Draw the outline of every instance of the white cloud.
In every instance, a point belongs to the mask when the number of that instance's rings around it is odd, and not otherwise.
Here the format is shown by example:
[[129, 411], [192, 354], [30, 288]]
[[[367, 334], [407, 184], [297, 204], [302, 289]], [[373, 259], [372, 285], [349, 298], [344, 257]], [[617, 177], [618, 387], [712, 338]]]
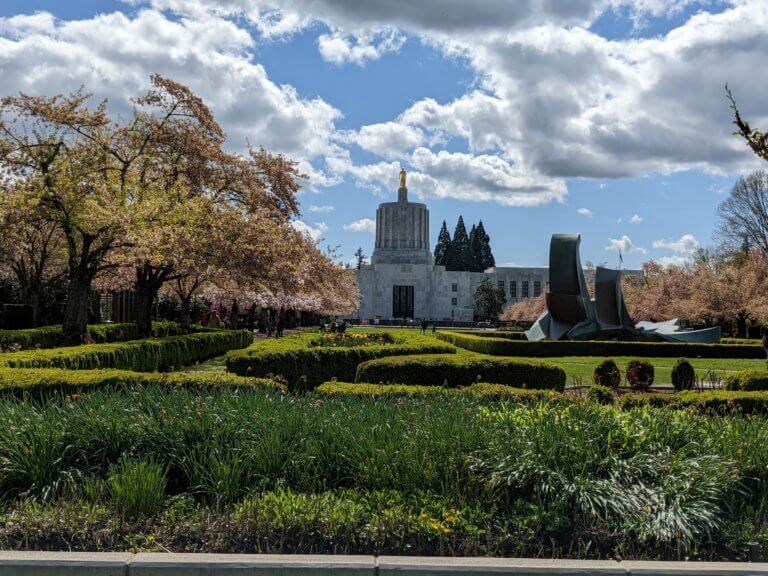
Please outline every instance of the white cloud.
[[384, 54], [399, 51], [406, 40], [405, 36], [392, 29], [388, 29], [369, 34], [362, 34], [354, 36], [345, 35], [339, 32], [321, 35], [318, 40], [318, 46], [321, 57], [326, 61], [338, 65], [342, 65], [350, 62], [362, 66], [367, 60], [377, 60]]
[[652, 247], [658, 249], [665, 249], [670, 250], [678, 254], [693, 254], [700, 246], [700, 244], [696, 238], [691, 234], [686, 234], [675, 240], [657, 240], [653, 242]]
[[195, 18], [173, 19], [158, 11], [146, 9], [130, 16], [117, 12], [74, 21], [55, 20], [50, 15], [38, 14], [33, 17], [0, 19], [0, 67], [4, 94], [22, 91], [33, 94], [53, 94], [76, 90], [82, 86], [94, 94], [94, 100], [109, 97], [112, 111], [125, 112], [130, 106], [129, 98], [140, 94], [148, 88], [150, 73], [159, 73], [187, 85], [204, 99], [230, 137], [229, 147], [242, 150], [247, 139], [272, 151], [285, 153], [302, 162], [301, 167], [315, 176], [313, 183], [322, 182], [322, 174], [314, 170], [310, 162], [325, 156], [340, 153], [338, 145], [330, 141], [340, 112], [321, 98], [303, 99], [292, 86], [273, 83], [261, 65], [252, 63], [249, 50], [255, 45], [249, 32], [232, 21], [208, 13]]
[[637, 214], [634, 214], [628, 218], [628, 222], [631, 224], [638, 224], [643, 222], [643, 218]]
[[308, 208], [309, 211], [315, 213], [329, 213], [334, 211], [335, 207], [331, 205], [310, 205]]
[[362, 218], [344, 226], [344, 230], [352, 231], [357, 232], [375, 233], [376, 224], [374, 220], [367, 218]]
[[[666, 34], [645, 39], [606, 39], [590, 31], [589, 25], [610, 9], [625, 9], [640, 26], [644, 17], [677, 14], [683, 6], [709, 7], [705, 0], [519, 0], [478, 0], [469, 5], [459, 0], [388, 1], [326, 0], [127, 0], [138, 7], [127, 16], [116, 12], [78, 21], [61, 21], [46, 13], [0, 19], [0, 62], [4, 92], [61, 93], [84, 85], [98, 97], [109, 97], [127, 110], [127, 97], [145, 90], [149, 74], [156, 71], [189, 85], [207, 101], [231, 137], [231, 147], [241, 147], [245, 140], [296, 158], [314, 186], [330, 186], [347, 176], [375, 190], [393, 190], [387, 161], [354, 167], [344, 147], [353, 142], [386, 160], [398, 159], [415, 169], [411, 182], [416, 195], [498, 202], [507, 205], [535, 205], [562, 200], [567, 194], [565, 179], [575, 177], [604, 179], [688, 170], [731, 172], [749, 168], [759, 162], [731, 132], [730, 115], [721, 86], [728, 80], [745, 115], [757, 126], [768, 123], [762, 95], [768, 92], [768, 75], [754, 75], [768, 58], [768, 4], [763, 0], [735, 0], [716, 15], [700, 11]], [[401, 49], [406, 39], [415, 37], [469, 66], [477, 79], [466, 93], [450, 101], [418, 100], [394, 118], [340, 135], [335, 128], [342, 113], [321, 98], [303, 98], [292, 86], [276, 84], [253, 58], [259, 40], [288, 36], [311, 26], [319, 27], [318, 49], [324, 60], [339, 65], [365, 63]], [[451, 153], [441, 149], [450, 138], [466, 145], [465, 153], [452, 142]]]
[[536, 206], [553, 200], [562, 201], [566, 194], [565, 183], [559, 180], [544, 178], [535, 173], [529, 172], [519, 165], [495, 155], [476, 155], [443, 151], [436, 153], [424, 147], [415, 150], [411, 158], [411, 163], [424, 176], [433, 180], [432, 185], [423, 190], [421, 194], [478, 201], [486, 201], [491, 200], [508, 206]]
[[578, 214], [587, 217], [592, 217], [592, 211], [586, 208], [579, 208], [577, 211]]
[[328, 226], [323, 222], [316, 222], [314, 226], [299, 220], [295, 220], [290, 224], [297, 230], [316, 242], [320, 240], [323, 234], [328, 231]]
[[673, 255], [671, 256], [664, 256], [657, 259], [656, 260], [662, 267], [667, 268], [671, 266], [680, 267], [685, 267], [691, 263], [691, 258], [678, 255]]
[[632, 240], [627, 235], [623, 235], [620, 239], [609, 238], [609, 243], [605, 248], [605, 250], [619, 252], [623, 254], [630, 254], [635, 253], [646, 254], [647, 250], [641, 247], [635, 246]]
[[422, 130], [407, 125], [394, 122], [374, 124], [364, 126], [357, 131], [346, 135], [346, 140], [354, 142], [363, 149], [389, 159], [400, 158], [407, 155], [410, 150], [423, 143], [425, 139]]

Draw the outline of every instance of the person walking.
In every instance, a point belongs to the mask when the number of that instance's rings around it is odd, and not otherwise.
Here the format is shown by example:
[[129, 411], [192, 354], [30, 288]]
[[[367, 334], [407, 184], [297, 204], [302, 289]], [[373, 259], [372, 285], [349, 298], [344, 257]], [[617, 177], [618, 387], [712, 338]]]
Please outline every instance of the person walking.
[[283, 336], [283, 332], [285, 324], [285, 319], [283, 314], [280, 314], [278, 318], [277, 323], [276, 337], [280, 338], [281, 337]]

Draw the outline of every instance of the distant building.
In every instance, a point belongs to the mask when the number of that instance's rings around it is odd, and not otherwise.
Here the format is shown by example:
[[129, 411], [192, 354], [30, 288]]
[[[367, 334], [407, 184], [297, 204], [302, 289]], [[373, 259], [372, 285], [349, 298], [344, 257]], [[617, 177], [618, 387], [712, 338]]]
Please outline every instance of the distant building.
[[447, 271], [444, 266], [436, 266], [430, 249], [429, 238], [429, 212], [425, 204], [408, 202], [405, 171], [401, 170], [397, 202], [381, 203], [377, 209], [375, 246], [370, 265], [364, 265], [356, 273], [361, 296], [360, 308], [352, 317], [363, 320], [421, 319], [464, 322], [473, 321], [473, 293], [485, 277], [503, 289], [508, 304], [524, 299], [538, 296], [545, 290], [549, 279], [547, 267], [494, 267], [481, 272]]

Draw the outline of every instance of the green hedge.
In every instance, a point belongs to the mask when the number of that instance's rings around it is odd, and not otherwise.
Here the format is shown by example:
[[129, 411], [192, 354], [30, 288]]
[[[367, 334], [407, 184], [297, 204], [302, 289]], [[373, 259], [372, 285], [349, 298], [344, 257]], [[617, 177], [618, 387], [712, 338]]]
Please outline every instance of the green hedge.
[[48, 392], [77, 392], [106, 387], [134, 387], [142, 385], [158, 385], [183, 388], [250, 387], [263, 387], [275, 390], [283, 390], [283, 385], [271, 379], [247, 378], [221, 372], [217, 373], [189, 372], [161, 373], [156, 372], [145, 373], [121, 370], [70, 370], [59, 368], [0, 368], [0, 393], [22, 394]]
[[768, 390], [768, 372], [762, 371], [742, 371], [726, 374], [723, 380], [723, 387], [725, 390], [738, 391], [763, 391]]
[[472, 334], [447, 331], [437, 331], [437, 337], [456, 346], [480, 353], [501, 356], [544, 357], [579, 356], [627, 356], [650, 357], [725, 358], [756, 359], [765, 357], [765, 353], [760, 346], [752, 344], [706, 344], [634, 341], [578, 341], [574, 340], [564, 341], [518, 341], [501, 338], [483, 337]]
[[355, 381], [373, 383], [392, 383], [414, 385], [458, 387], [471, 385], [477, 382], [487, 382], [531, 389], [552, 389], [561, 391], [565, 388], [566, 374], [562, 368], [539, 362], [464, 355], [414, 355], [383, 358], [364, 362], [358, 366]]
[[391, 344], [348, 347], [330, 347], [310, 346], [311, 339], [319, 337], [317, 333], [307, 333], [294, 335], [279, 339], [272, 339], [261, 341], [244, 350], [229, 352], [227, 360], [227, 370], [241, 376], [260, 376], [279, 375], [285, 378], [293, 391], [311, 390], [321, 384], [334, 378], [341, 380], [354, 380], [357, 367], [360, 363], [377, 358], [389, 356], [417, 354], [440, 354], [455, 353], [455, 347], [442, 343], [429, 336], [393, 331], [395, 343]]
[[759, 391], [745, 392], [721, 391], [711, 391], [703, 392], [685, 391], [672, 394], [649, 393], [625, 395], [618, 399], [617, 404], [624, 409], [634, 408], [647, 406], [656, 408], [667, 407], [677, 409], [688, 409], [698, 412], [712, 415], [738, 413], [748, 415], [768, 415], [768, 392]]
[[148, 372], [178, 367], [207, 359], [237, 348], [244, 348], [252, 343], [252, 334], [247, 330], [228, 331], [222, 330], [156, 339], [137, 340], [119, 343], [97, 344], [15, 352], [0, 354], [0, 366], [16, 368], [64, 368], [72, 370], [102, 369], [107, 368]]
[[534, 390], [515, 388], [500, 384], [479, 383], [463, 388], [445, 388], [437, 386], [428, 386], [393, 384], [349, 383], [332, 381], [324, 383], [315, 389], [314, 394], [333, 397], [349, 396], [377, 398], [404, 397], [416, 397], [440, 395], [453, 396], [459, 394], [486, 400], [521, 402], [546, 401], [561, 401], [566, 398], [563, 394], [549, 390]]
[[[497, 338], [509, 340], [517, 340], [528, 341], [524, 331], [492, 331], [490, 332], [465, 332], [470, 335], [485, 338]], [[461, 333], [466, 333], [464, 332], [458, 332]]]
[[[17, 330], [0, 330], [0, 349], [8, 349], [14, 346], [24, 350], [39, 348], [43, 349], [54, 348], [62, 345], [63, 337], [61, 326], [45, 326], [37, 328]], [[127, 341], [138, 338], [137, 327], [136, 323], [117, 323], [113, 324], [97, 324], [88, 326], [88, 337], [92, 343], [106, 343]], [[166, 321], [153, 322], [153, 337], [160, 338], [182, 334], [182, 329], [179, 323]], [[195, 332], [208, 331], [197, 326]]]

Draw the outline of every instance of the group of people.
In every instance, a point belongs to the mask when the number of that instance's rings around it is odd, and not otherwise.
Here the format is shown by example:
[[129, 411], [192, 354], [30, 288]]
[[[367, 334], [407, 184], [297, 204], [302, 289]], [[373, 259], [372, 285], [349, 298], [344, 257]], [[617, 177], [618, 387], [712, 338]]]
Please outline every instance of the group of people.
[[265, 323], [265, 330], [268, 339], [274, 335], [277, 338], [283, 337], [283, 333], [285, 328], [285, 315], [281, 313], [277, 315], [276, 321], [273, 322], [272, 318], [268, 317]]
[[[426, 320], [422, 320], [420, 324], [422, 334], [425, 334], [430, 326], [429, 322]], [[431, 331], [433, 334], [436, 332], [436, 328], [435, 324], [431, 324]]]
[[345, 333], [348, 325], [345, 320], [341, 320], [340, 322], [332, 321], [329, 324], [324, 318], [320, 323], [320, 332], [328, 332], [341, 334]]

